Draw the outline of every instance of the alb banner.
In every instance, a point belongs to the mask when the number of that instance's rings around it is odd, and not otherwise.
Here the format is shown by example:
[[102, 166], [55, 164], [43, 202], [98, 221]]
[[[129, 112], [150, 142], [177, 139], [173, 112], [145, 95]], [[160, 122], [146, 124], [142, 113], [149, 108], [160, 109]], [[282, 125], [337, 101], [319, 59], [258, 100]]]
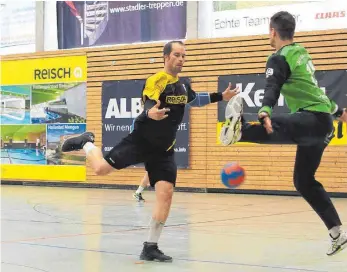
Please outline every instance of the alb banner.
[[157, 2], [149, 1], [57, 1], [58, 48], [62, 49], [83, 47], [129, 43], [177, 39], [182, 39], [186, 37], [186, 1], [161, 1]]
[[[124, 80], [120, 81], [105, 81], [102, 85], [102, 151], [105, 156], [111, 149], [130, 133], [131, 127], [135, 118], [143, 111], [141, 100], [142, 89], [145, 83], [145, 80]], [[175, 158], [178, 168], [189, 168], [189, 133], [190, 129], [189, 122], [189, 107], [186, 107], [185, 114], [182, 123], [179, 125], [176, 140], [175, 149]]]

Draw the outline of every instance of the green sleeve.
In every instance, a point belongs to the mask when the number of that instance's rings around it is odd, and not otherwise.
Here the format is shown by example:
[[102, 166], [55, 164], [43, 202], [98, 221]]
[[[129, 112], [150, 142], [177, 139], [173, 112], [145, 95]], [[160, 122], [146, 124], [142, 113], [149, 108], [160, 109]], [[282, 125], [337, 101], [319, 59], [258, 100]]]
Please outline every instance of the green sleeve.
[[268, 106], [263, 106], [258, 112], [259, 115], [262, 111], [263, 112], [267, 113], [270, 118], [271, 118], [272, 114], [272, 108]]
[[335, 114], [338, 110], [338, 106], [334, 101], [330, 100], [331, 104], [331, 114]]

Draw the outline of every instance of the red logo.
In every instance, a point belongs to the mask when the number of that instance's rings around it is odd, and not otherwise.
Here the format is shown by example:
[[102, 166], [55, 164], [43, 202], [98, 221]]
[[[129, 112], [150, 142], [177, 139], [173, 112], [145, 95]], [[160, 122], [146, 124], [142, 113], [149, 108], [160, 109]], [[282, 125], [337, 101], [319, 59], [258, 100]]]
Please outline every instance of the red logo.
[[316, 13], [315, 18], [316, 19], [326, 19], [337, 18], [341, 18], [346, 16], [346, 12], [344, 11], [337, 11], [335, 12], [324, 12]]

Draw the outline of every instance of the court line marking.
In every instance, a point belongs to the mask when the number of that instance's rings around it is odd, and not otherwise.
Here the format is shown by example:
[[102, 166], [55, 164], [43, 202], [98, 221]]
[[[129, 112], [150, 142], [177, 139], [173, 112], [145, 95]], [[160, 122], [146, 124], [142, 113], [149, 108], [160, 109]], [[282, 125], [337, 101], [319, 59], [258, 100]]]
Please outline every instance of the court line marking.
[[[82, 233], [74, 234], [70, 234], [54, 236], [40, 237], [15, 240], [3, 241], [2, 240], [0, 244], [11, 243], [16, 243], [30, 241], [42, 240], [51, 239], [61, 238], [74, 237], [99, 234], [108, 234], [120, 232], [128, 232], [141, 230], [146, 229], [148, 229], [148, 227], [137, 227], [139, 228], [135, 228], [124, 230], [118, 230], [103, 232]], [[207, 223], [220, 222], [233, 221], [245, 219], [274, 216], [288, 214], [300, 213], [309, 211], [310, 210], [305, 210], [303, 211], [299, 211], [283, 213], [279, 213], [263, 215], [252, 216], [238, 217], [233, 218], [216, 220], [212, 220], [196, 222], [191, 222], [174, 224], [163, 226], [166, 228], [178, 227], [190, 225], [206, 224]]]
[[17, 266], [22, 267], [24, 267], [36, 270], [38, 271], [49, 272], [49, 271], [34, 267], [33, 267], [26, 265], [13, 263], [5, 262], [1, 261], [1, 263], [9, 265]]
[[[47, 212], [41, 211], [39, 209], [40, 205], [42, 205], [42, 203], [38, 203], [33, 206], [32, 209], [36, 212], [43, 215], [58, 219], [62, 219], [74, 222], [76, 222], [76, 224], [87, 223], [86, 225], [96, 225], [94, 224], [88, 224], [88, 221], [80, 220], [75, 220], [67, 217], [51, 214]], [[202, 210], [198, 212], [192, 213], [189, 215], [206, 214], [206, 212], [214, 212], [212, 213], [221, 212], [226, 212], [232, 210], [229, 208], [238, 208], [245, 207], [254, 206], [257, 204], [251, 203], [247, 203], [249, 204], [238, 205], [234, 205], [227, 208], [219, 209], [211, 209], [207, 211], [206, 210]], [[170, 218], [170, 219], [179, 218], [179, 216], [175, 216], [174, 213]], [[172, 207], [172, 210], [175, 210], [175, 207]], [[150, 209], [147, 210], [151, 213]], [[279, 201], [273, 201], [276, 203]], [[123, 206], [128, 206], [126, 205], [120, 205]], [[112, 216], [112, 218], [114, 217], [116, 216]], [[103, 225], [102, 223], [99, 225]], [[272, 201], [268, 202], [271, 203], [271, 202]]]
[[[202, 260], [197, 259], [181, 258], [176, 258], [175, 256], [174, 260], [189, 262], [195, 262], [206, 263], [217, 264], [234, 265], [252, 267], [258, 267], [274, 269], [279, 269], [295, 271], [319, 272], [330, 272], [326, 270], [305, 269], [305, 268], [286, 267], [280, 266], [261, 265], [253, 264], [241, 263], [224, 261]], [[138, 254], [124, 253], [120, 252], [116, 252], [104, 250], [83, 249], [63, 246], [51, 245], [42, 244], [28, 243], [19, 243], [25, 245], [36, 246], [47, 247], [64, 249], [71, 250], [86, 251], [98, 253], [102, 253], [118, 255], [133, 256], [137, 256], [138, 258]]]
[[119, 230], [104, 232], [98, 232], [86, 233], [70, 234], [54, 236], [40, 237], [23, 239], [17, 240], [3, 241], [2, 240], [0, 244], [18, 243], [30, 241], [34, 241], [51, 239], [64, 238], [71, 237], [75, 237], [91, 235], [99, 234], [97, 235], [104, 234], [108, 234], [120, 232], [125, 232], [136, 231], [144, 229], [147, 229], [147, 227], [143, 228], [142, 227], [140, 228], [136, 228], [124, 230]]
[[[210, 226], [228, 226], [224, 224], [225, 225], [219, 225], [197, 226], [191, 226], [191, 229], [198, 233], [216, 235], [233, 236], [236, 234], [237, 236], [242, 235], [250, 235], [255, 233], [253, 232], [242, 232], [238, 231], [233, 234], [227, 234], [219, 232], [215, 232], [210, 230]], [[104, 227], [133, 227], [136, 229], [130, 229], [120, 230], [108, 232], [95, 233], [75, 234], [71, 235], [72, 237], [76, 236], [83, 236], [101, 234], [110, 234], [120, 232], [128, 232], [140, 230], [146, 230], [150, 229], [146, 226], [121, 225], [116, 225], [100, 224]], [[0, 242], [5, 244], [14, 243], [18, 243], [27, 241], [44, 240], [59, 238], [66, 238], [66, 236], [59, 236], [55, 237], [39, 237], [39, 239], [33, 238], [34, 239], [29, 238], [24, 240], [12, 241], [6, 241]], [[275, 238], [283, 238], [283, 234], [262, 234], [270, 239]], [[65, 224], [65, 222], [56, 222], [34, 221], [22, 221], [18, 220], [19, 222], [34, 223], [58, 223]], [[284, 237], [287, 240], [302, 240], [300, 235], [294, 236], [287, 237], [289, 236]], [[173, 226], [169, 225], [163, 227], [170, 228], [175, 228], [180, 229], [186, 225], [178, 226]], [[306, 240], [313, 241], [320, 241], [323, 239], [306, 238]], [[4, 220], [7, 221], [13, 221], [17, 222], [17, 220]], [[71, 223], [67, 222], [66, 224], [74, 224], [76, 223]], [[207, 229], [200, 229], [201, 227]]]

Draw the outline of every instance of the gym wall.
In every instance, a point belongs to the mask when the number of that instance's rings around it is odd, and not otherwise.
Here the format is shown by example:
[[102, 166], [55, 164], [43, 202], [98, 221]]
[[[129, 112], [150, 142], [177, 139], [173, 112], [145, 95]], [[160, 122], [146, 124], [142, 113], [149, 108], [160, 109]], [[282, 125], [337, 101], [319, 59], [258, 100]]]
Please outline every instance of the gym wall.
[[[190, 168], [178, 170], [177, 187], [204, 188], [223, 188], [219, 178], [219, 171], [224, 164], [231, 161], [236, 161], [245, 167], [247, 176], [246, 182], [238, 189], [295, 191], [292, 178], [296, 146], [258, 145], [244, 145], [240, 144], [228, 147], [223, 147], [217, 144], [217, 104], [213, 104], [203, 108], [195, 108], [191, 110], [190, 131]], [[163, 43], [152, 43], [98, 48], [89, 48], [85, 49], [18, 55], [11, 56], [11, 59], [24, 59], [30, 57], [45, 57], [68, 55], [85, 54], [87, 58], [87, 130], [94, 132], [96, 136], [96, 145], [101, 146], [102, 128], [101, 103], [101, 90], [102, 82], [107, 80], [144, 79], [163, 68], [162, 51]], [[180, 76], [192, 78], [194, 90], [214, 92], [218, 90], [218, 77], [225, 75], [238, 75], [260, 73], [264, 73], [267, 56], [272, 53], [267, 35], [242, 37], [190, 40], [186, 41], [187, 57], [184, 71]], [[296, 41], [305, 46], [311, 54], [317, 71], [340, 70], [347, 70], [347, 29], [311, 32], [300, 32], [296, 34]], [[317, 179], [324, 184], [329, 192], [347, 192], [347, 173], [346, 169], [347, 149], [347, 130], [344, 126], [344, 138], [336, 145], [330, 145], [325, 152], [322, 163], [317, 174]], [[81, 179], [67, 182], [78, 182], [92, 184], [138, 185], [144, 173], [144, 169], [128, 169], [114, 172], [107, 176], [95, 176], [87, 164], [85, 180]], [[10, 177], [2, 172], [2, 180], [22, 180], [14, 176]], [[40, 181], [53, 180], [48, 177], [41, 177]], [[9, 56], [2, 59], [9, 60]]]

